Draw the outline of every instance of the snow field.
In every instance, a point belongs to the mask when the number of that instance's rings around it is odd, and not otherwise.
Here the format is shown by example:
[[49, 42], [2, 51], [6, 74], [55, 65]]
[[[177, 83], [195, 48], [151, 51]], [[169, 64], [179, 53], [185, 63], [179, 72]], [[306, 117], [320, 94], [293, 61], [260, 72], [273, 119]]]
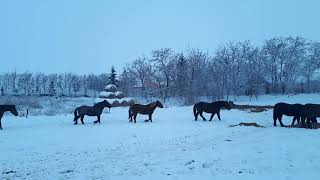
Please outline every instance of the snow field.
[[[95, 117], [85, 117], [85, 125], [72, 125], [73, 115], [43, 116], [32, 116], [28, 119], [9, 116], [3, 118], [3, 130], [0, 134], [0, 179], [139, 179], [210, 179], [214, 178], [233, 179], [297, 179], [304, 178], [308, 179], [319, 177], [320, 160], [319, 147], [320, 132], [316, 130], [273, 127], [272, 111], [267, 111], [260, 113], [249, 113], [245, 111], [233, 110], [221, 112], [222, 121], [217, 120], [216, 115], [211, 122], [199, 120], [195, 122], [192, 112], [192, 106], [157, 109], [154, 114], [154, 123], [143, 123], [147, 116], [138, 115], [137, 124], [128, 123], [128, 108], [111, 108], [111, 114], [103, 113], [101, 124], [93, 124]], [[266, 128], [244, 127], [228, 127], [241, 122], [256, 122], [267, 127]], [[285, 116], [284, 123], [289, 125], [292, 119]], [[204, 114], [208, 118], [210, 114]]]

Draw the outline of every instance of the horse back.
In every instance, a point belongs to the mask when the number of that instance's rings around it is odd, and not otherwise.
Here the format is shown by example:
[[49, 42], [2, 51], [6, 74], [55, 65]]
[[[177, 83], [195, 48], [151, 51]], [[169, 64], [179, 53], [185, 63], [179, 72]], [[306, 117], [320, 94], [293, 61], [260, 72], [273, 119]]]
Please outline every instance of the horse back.
[[79, 107], [75, 110], [77, 110], [79, 115], [81, 116], [82, 115], [92, 116], [96, 116], [102, 113], [102, 109], [97, 108], [93, 106], [88, 106], [84, 105]]
[[200, 102], [195, 104], [195, 108], [196, 108], [201, 111], [203, 111], [207, 113], [215, 113], [219, 111], [220, 111], [221, 107], [220, 108], [220, 103], [219, 101], [217, 102], [208, 103], [206, 102]]
[[152, 108], [147, 105], [137, 104], [133, 104], [135, 105], [130, 106], [131, 111], [135, 113], [145, 114], [149, 114], [152, 113]]
[[4, 113], [6, 111], [13, 110], [11, 109], [16, 109], [15, 106], [16, 105], [0, 105], [0, 112]]
[[274, 114], [276, 115], [280, 115], [282, 114], [288, 116], [301, 116], [304, 110], [304, 106], [301, 104], [291, 104], [280, 102], [282, 103], [279, 103], [275, 104], [274, 109]]
[[306, 116], [316, 117], [320, 117], [320, 104], [306, 104], [304, 110]]

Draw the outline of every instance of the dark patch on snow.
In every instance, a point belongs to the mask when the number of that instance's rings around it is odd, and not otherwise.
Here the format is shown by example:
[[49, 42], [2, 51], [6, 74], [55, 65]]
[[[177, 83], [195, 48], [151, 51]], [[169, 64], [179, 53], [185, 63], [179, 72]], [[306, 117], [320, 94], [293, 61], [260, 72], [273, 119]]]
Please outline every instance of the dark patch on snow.
[[13, 174], [18, 172], [12, 170], [11, 171], [7, 171], [1, 173], [3, 174]]
[[69, 169], [64, 171], [58, 172], [61, 174], [65, 174], [74, 172], [75, 171]]
[[186, 166], [191, 164], [195, 162], [194, 160], [190, 160], [192, 161], [188, 161], [185, 165]]

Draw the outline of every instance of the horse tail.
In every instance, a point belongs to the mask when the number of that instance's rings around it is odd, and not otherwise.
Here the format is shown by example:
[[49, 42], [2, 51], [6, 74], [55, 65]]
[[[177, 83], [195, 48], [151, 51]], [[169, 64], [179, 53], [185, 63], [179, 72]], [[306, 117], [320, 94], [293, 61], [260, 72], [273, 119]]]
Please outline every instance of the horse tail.
[[78, 109], [80, 108], [76, 108], [74, 111], [74, 117], [75, 119], [79, 116]]
[[128, 111], [128, 115], [129, 113], [128, 119], [132, 120], [130, 119], [132, 118], [131, 105]]
[[193, 108], [193, 113], [196, 120], [197, 120], [197, 112], [198, 104], [195, 104]]
[[277, 112], [277, 106], [275, 106], [273, 110], [273, 114], [274, 126], [276, 126], [276, 122], [278, 117]]

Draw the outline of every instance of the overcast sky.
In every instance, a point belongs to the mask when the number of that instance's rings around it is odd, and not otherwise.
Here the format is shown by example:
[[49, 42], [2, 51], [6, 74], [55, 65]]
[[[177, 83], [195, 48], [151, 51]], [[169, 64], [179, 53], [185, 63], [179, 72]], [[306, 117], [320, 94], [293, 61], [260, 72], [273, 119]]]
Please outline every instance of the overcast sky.
[[160, 0], [156, 1], [148, 0], [65, 0], [0, 0], [0, 72], [25, 71], [50, 73], [55, 72], [97, 73], [107, 72], [113, 64], [120, 71], [124, 65], [142, 54], [148, 55], [151, 50], [164, 47], [172, 48], [177, 51], [183, 51], [189, 48], [200, 48], [213, 54], [214, 50], [219, 44], [232, 40], [251, 40], [255, 43], [260, 44], [265, 39], [276, 36], [299, 35], [309, 39], [320, 41], [320, 25], [319, 21], [320, 13], [320, 1], [316, 0], [195, 0], [191, 1], [183, 0]]

